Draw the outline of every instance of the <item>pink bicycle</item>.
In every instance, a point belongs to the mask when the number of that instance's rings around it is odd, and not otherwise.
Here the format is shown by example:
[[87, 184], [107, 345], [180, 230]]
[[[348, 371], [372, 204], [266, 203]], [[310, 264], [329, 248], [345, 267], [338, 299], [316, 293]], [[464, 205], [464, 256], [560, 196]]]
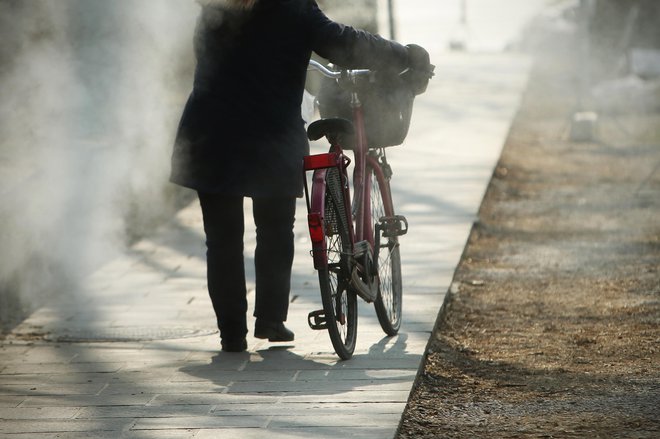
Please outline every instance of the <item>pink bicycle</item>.
[[[408, 131], [414, 93], [405, 89], [389, 103], [381, 91], [373, 92], [378, 79], [377, 73], [369, 70], [332, 70], [312, 60], [310, 66], [332, 80], [330, 93], [320, 94], [318, 101], [322, 118], [309, 125], [308, 134], [309, 140], [317, 140], [325, 136], [331, 145], [328, 153], [305, 156], [304, 163], [306, 200], [314, 266], [318, 273], [323, 309], [309, 313], [308, 322], [311, 328], [317, 330], [327, 329], [335, 351], [341, 359], [350, 359], [356, 346], [358, 315], [357, 296], [374, 305], [380, 325], [387, 335], [392, 336], [398, 333], [402, 319], [402, 282], [399, 237], [407, 233], [408, 223], [405, 217], [395, 213], [390, 188], [392, 169], [386, 160], [385, 147], [402, 143]], [[351, 160], [343, 151], [352, 149], [354, 154], [353, 199], [351, 195], [348, 170]], [[376, 105], [385, 106], [385, 115], [368, 113], [370, 103]], [[311, 191], [307, 182], [307, 172], [312, 172]], [[332, 106], [323, 101], [337, 100]]]

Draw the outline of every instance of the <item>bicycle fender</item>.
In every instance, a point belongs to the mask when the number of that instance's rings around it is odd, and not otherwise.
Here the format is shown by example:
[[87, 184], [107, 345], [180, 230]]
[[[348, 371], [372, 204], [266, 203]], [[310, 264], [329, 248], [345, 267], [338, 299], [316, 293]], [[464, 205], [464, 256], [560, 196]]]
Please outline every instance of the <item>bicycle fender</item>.
[[312, 190], [308, 215], [308, 223], [312, 245], [312, 255], [314, 263], [314, 268], [318, 270], [326, 267], [328, 263], [327, 248], [325, 237], [324, 212], [326, 189], [326, 178], [327, 168], [323, 169], [318, 169], [314, 171], [312, 181]]

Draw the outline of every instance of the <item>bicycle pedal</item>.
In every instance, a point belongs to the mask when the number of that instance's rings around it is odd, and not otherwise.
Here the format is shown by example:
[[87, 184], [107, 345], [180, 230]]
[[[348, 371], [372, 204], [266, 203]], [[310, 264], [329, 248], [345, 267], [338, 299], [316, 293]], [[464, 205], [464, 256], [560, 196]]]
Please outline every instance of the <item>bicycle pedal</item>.
[[383, 217], [379, 220], [382, 225], [379, 226], [383, 232], [383, 237], [393, 237], [405, 235], [408, 231], [408, 222], [405, 216], [400, 215], [396, 215], [391, 217]]
[[323, 330], [328, 328], [327, 321], [324, 310], [319, 310], [308, 313], [308, 324], [312, 330]]
[[368, 253], [372, 251], [371, 246], [371, 245], [368, 241], [364, 240], [365, 241], [361, 241], [354, 243], [354, 246], [353, 257], [357, 259], [361, 258], [368, 254]]

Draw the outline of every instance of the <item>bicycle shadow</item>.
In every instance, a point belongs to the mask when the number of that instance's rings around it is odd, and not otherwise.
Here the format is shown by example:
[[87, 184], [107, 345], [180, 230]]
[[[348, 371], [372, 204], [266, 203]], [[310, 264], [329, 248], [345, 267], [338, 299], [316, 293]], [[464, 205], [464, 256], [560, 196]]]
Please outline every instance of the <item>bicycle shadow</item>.
[[209, 362], [183, 366], [178, 370], [188, 376], [191, 382], [208, 382], [210, 386], [224, 388], [228, 399], [234, 399], [241, 396], [258, 395], [262, 397], [272, 397], [273, 404], [283, 398], [299, 399], [316, 395], [331, 395], [375, 388], [383, 392], [398, 392], [404, 400], [416, 375], [422, 356], [418, 354], [411, 354], [406, 351], [407, 334], [400, 334], [394, 337], [384, 337], [370, 347], [366, 353], [356, 353], [350, 360], [340, 361], [333, 352], [320, 352], [303, 354], [295, 351], [292, 346], [274, 346], [249, 352], [237, 353], [218, 352], [211, 357]]

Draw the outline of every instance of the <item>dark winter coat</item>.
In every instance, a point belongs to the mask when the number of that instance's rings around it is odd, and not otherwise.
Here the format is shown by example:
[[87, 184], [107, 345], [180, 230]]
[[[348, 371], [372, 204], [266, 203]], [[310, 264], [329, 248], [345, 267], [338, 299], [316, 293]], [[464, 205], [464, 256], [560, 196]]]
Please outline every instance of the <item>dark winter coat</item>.
[[300, 196], [302, 192], [302, 159], [309, 149], [301, 113], [301, 105], [308, 62], [313, 51], [336, 64], [349, 68], [396, 68], [402, 70], [407, 66], [407, 50], [404, 46], [332, 21], [323, 14], [314, 0], [261, 0], [250, 10], [219, 6], [218, 1], [202, 8], [195, 35], [197, 65], [193, 90], [184, 109], [177, 134], [172, 160], [171, 182], [204, 192], [249, 196]]

